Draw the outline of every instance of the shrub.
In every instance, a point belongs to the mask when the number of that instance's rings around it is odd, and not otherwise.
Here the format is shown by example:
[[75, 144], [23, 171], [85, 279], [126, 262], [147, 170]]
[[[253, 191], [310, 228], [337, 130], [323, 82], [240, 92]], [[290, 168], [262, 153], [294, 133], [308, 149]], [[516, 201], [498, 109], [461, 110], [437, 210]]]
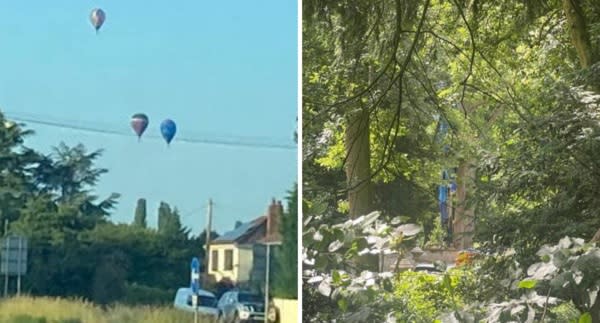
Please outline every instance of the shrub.
[[125, 288], [125, 295], [121, 302], [125, 304], [132, 305], [144, 304], [145, 305], [162, 305], [171, 304], [174, 298], [175, 294], [175, 290], [166, 290], [159, 288], [155, 288], [147, 286], [135, 284], [127, 284]]
[[442, 274], [431, 274], [424, 272], [418, 272], [408, 271], [400, 273], [397, 277], [394, 282], [393, 298], [399, 301], [402, 306], [397, 307], [401, 310], [396, 310], [394, 314], [398, 321], [405, 322], [431, 322], [445, 312], [459, 308], [472, 299], [475, 282], [475, 277], [470, 271], [459, 269], [455, 269]]

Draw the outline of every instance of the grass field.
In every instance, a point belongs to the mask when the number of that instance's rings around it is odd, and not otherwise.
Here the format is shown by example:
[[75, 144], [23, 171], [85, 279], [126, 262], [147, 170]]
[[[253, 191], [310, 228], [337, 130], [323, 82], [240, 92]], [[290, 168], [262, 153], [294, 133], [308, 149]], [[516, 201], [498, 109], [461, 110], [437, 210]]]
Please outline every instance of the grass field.
[[[105, 310], [91, 303], [80, 300], [42, 297], [17, 297], [19, 298], [0, 299], [0, 322], [5, 323], [136, 323], [140, 322], [175, 323], [195, 322], [193, 314], [185, 312], [169, 307], [162, 307], [140, 306], [136, 307], [120, 306], [114, 306]], [[199, 322], [205, 323], [212, 322], [210, 318], [201, 316]]]

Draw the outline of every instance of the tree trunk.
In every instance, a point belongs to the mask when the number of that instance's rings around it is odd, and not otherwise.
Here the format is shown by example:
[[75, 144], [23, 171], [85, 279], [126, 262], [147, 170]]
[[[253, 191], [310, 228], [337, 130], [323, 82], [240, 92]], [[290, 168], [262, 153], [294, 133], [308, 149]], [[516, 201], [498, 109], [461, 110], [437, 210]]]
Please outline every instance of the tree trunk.
[[347, 158], [345, 167], [348, 189], [349, 214], [352, 219], [362, 215], [365, 215], [372, 211], [372, 190], [371, 179], [369, 127], [370, 121], [368, 109], [362, 109], [348, 117], [348, 122], [345, 134], [345, 140], [346, 154]]
[[[582, 68], [587, 68], [596, 63], [597, 63], [600, 58], [600, 54], [594, 51], [590, 41], [589, 32], [585, 17], [579, 0], [563, 0], [563, 9], [569, 25], [571, 40], [577, 52]], [[600, 227], [593, 237], [590, 242], [600, 242]], [[594, 89], [598, 91], [599, 84], [594, 84]]]
[[594, 304], [590, 309], [590, 314], [592, 318], [592, 321], [593, 323], [600, 322], [600, 300], [597, 299]]
[[569, 26], [571, 40], [576, 50], [579, 57], [580, 63], [583, 68], [587, 68], [596, 62], [598, 58], [592, 47], [586, 22], [585, 17], [581, 8], [580, 0], [563, 0], [563, 7]]
[[471, 248], [473, 244], [474, 218], [474, 209], [471, 207], [468, 208], [466, 204], [468, 197], [467, 193], [471, 187], [472, 180], [474, 175], [474, 169], [467, 160], [462, 160], [458, 168], [457, 177], [458, 181], [456, 195], [457, 199], [457, 203], [455, 211], [455, 215], [453, 221], [453, 236], [454, 246], [459, 249]]
[[[354, 218], [367, 214], [372, 211], [372, 201], [373, 193], [371, 180], [370, 151], [370, 134], [369, 127], [370, 123], [369, 112], [368, 108], [362, 108], [360, 111], [350, 114], [345, 134], [346, 162], [345, 167], [348, 189], [349, 217]], [[372, 255], [362, 255], [357, 260], [357, 267], [360, 270], [366, 270], [375, 271], [379, 270], [379, 257]]]

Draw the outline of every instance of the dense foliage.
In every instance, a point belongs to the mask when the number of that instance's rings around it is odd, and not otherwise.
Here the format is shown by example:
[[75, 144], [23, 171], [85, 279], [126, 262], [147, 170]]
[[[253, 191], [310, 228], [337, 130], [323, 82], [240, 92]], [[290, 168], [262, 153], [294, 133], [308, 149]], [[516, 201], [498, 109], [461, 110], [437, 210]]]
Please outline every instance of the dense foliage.
[[[401, 0], [333, 2], [311, 0], [303, 1], [303, 140], [305, 247], [305, 317], [319, 317], [323, 321], [341, 317], [353, 321], [429, 321], [443, 316], [443, 309], [463, 314], [459, 321], [479, 320], [496, 322], [538, 320], [568, 321], [573, 318], [600, 321], [600, 310], [593, 305], [594, 284], [574, 287], [543, 289], [544, 283], [558, 278], [536, 277], [536, 288], [526, 288], [534, 283], [518, 284], [528, 277], [528, 268], [539, 262], [538, 250], [561, 241], [560, 253], [569, 259], [556, 264], [556, 275], [580, 279], [579, 262], [593, 262], [596, 247], [589, 245], [576, 252], [565, 247], [564, 236], [600, 240], [600, 219], [598, 215], [600, 107], [600, 3], [591, 0], [503, 1], [407, 1]], [[423, 233], [403, 248], [408, 251], [413, 245], [464, 248], [475, 244], [489, 254], [467, 268], [471, 288], [441, 296], [435, 307], [423, 299], [437, 299], [426, 288], [393, 293], [409, 283], [438, 282], [431, 276], [417, 282], [408, 274], [390, 273], [392, 280], [380, 279], [376, 257], [366, 257], [352, 252], [369, 247], [369, 234], [360, 235], [352, 230], [339, 233], [335, 226], [379, 210], [381, 225], [412, 222], [421, 226]], [[446, 169], [457, 182], [456, 194], [451, 199], [456, 230], [449, 235], [440, 224], [436, 186], [448, 183], [440, 174]], [[352, 288], [350, 298], [342, 282], [369, 281], [371, 285]], [[328, 249], [332, 238], [345, 235], [343, 247]], [[332, 292], [323, 284], [336, 282]]]
[[293, 189], [289, 194], [287, 198], [287, 208], [283, 215], [280, 227], [280, 231], [283, 238], [282, 245], [274, 257], [274, 271], [276, 274], [273, 278], [273, 289], [272, 293], [277, 297], [296, 299], [298, 298], [298, 240], [298, 188], [296, 184]]

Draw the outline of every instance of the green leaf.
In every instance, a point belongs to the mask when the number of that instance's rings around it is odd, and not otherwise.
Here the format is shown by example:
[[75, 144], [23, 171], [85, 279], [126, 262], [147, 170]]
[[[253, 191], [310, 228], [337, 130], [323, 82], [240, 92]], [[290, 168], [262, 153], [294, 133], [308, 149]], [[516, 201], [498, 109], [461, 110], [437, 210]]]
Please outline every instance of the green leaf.
[[592, 318], [589, 312], [585, 312], [587, 313], [582, 314], [579, 319], [579, 323], [592, 323]]
[[340, 276], [339, 272], [334, 270], [332, 273], [332, 279], [333, 283], [337, 285], [337, 284], [341, 283], [342, 279], [341, 278], [341, 274]]
[[535, 280], [529, 280], [531, 279], [527, 280], [520, 281], [518, 287], [520, 288], [531, 289], [535, 287], [537, 283], [537, 281]]
[[340, 240], [336, 240], [332, 242], [331, 242], [328, 247], [329, 252], [331, 253], [335, 252], [345, 245]]
[[339, 300], [338, 301], [337, 303], [339, 307], [343, 312], [346, 312], [348, 307], [348, 304], [346, 299], [343, 298]]
[[399, 226], [395, 231], [396, 235], [401, 233], [404, 236], [408, 237], [413, 236], [417, 234], [421, 231], [421, 227], [419, 225], [413, 224], [406, 224]]
[[448, 290], [452, 290], [452, 285], [450, 275], [446, 273], [443, 278], [443, 284]]

